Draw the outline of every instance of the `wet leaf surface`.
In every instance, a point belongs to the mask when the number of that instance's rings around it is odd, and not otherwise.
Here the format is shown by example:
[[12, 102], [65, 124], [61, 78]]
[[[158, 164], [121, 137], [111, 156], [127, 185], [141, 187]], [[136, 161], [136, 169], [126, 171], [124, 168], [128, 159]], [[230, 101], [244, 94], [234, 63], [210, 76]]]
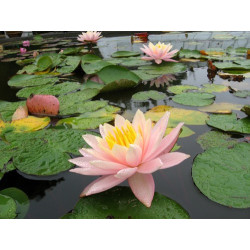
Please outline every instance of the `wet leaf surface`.
[[148, 91], [143, 91], [135, 93], [132, 97], [133, 100], [138, 101], [146, 101], [150, 99], [157, 100], [162, 100], [166, 98], [166, 94], [164, 93], [152, 90]]
[[250, 144], [246, 143], [239, 143], [232, 148], [224, 147], [219, 147], [211, 148], [196, 157], [193, 164], [192, 172], [192, 176], [195, 184], [203, 194], [213, 201], [226, 206], [237, 208], [246, 208], [250, 207], [250, 198], [249, 200], [250, 192], [249, 180], [250, 176], [249, 174], [250, 168]]
[[181, 207], [178, 203], [167, 197], [158, 193], [155, 193], [153, 201], [151, 207], [147, 208], [136, 199], [129, 187], [116, 187], [112, 189], [99, 194], [97, 194], [80, 199], [72, 212], [63, 216], [64, 219], [103, 219], [107, 218], [120, 219], [188, 219], [189, 215], [185, 209]]

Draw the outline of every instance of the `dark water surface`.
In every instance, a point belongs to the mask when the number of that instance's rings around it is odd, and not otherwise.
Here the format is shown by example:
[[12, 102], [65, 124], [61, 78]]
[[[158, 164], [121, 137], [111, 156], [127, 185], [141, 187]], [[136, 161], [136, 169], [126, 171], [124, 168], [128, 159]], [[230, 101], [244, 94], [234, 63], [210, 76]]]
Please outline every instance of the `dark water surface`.
[[[212, 129], [208, 125], [198, 126], [192, 126], [188, 125], [188, 127], [195, 131], [195, 134], [186, 138], [179, 138], [178, 143], [181, 147], [179, 151], [186, 153], [192, 156], [179, 165], [169, 169], [158, 171], [153, 174], [155, 181], [156, 191], [169, 197], [177, 202], [187, 210], [191, 218], [250, 218], [250, 208], [246, 209], [238, 209], [226, 207], [216, 203], [210, 200], [200, 192], [193, 182], [191, 175], [192, 162], [196, 155], [204, 151], [196, 141], [198, 136]], [[84, 176], [71, 173], [67, 171], [58, 175], [49, 177], [36, 177], [25, 175], [17, 171], [13, 171], [4, 175], [0, 183], [0, 189], [11, 187], [16, 187], [24, 191], [28, 196], [30, 200], [30, 208], [26, 218], [59, 218], [74, 208], [80, 193], [90, 182], [98, 177], [92, 176]], [[183, 33], [178, 33], [170, 35], [156, 34], [149, 37], [151, 41], [171, 42], [177, 50], [181, 47], [193, 49], [198, 49], [210, 47], [225, 48], [229, 46], [237, 47], [242, 46], [249, 47], [248, 38], [250, 34], [246, 33], [242, 34], [234, 34], [238, 39], [228, 41], [228, 40], [215, 41], [211, 37], [206, 38], [209, 32], [195, 32], [188, 34], [189, 38]], [[168, 105], [181, 108], [194, 109], [198, 109], [195, 107], [186, 107], [173, 102], [170, 95], [166, 100], [160, 101], [136, 102], [131, 102], [131, 96], [138, 91], [152, 89], [166, 92], [167, 87], [161, 87], [151, 86], [149, 82], [148, 84], [141, 84], [133, 90], [123, 91], [120, 93], [112, 93], [100, 95], [96, 98], [101, 99], [109, 100], [111, 104], [117, 105], [124, 109], [130, 110], [134, 112], [139, 108], [144, 112], [157, 105]], [[209, 82], [206, 63], [189, 63], [189, 70], [185, 73], [176, 76], [176, 80], [171, 83], [171, 85], [182, 84], [201, 85]], [[120, 36], [118, 32], [115, 37], [103, 38], [98, 44], [101, 53], [103, 57], [108, 57], [114, 52], [118, 50], [138, 50], [143, 44], [137, 44], [131, 45], [129, 36]], [[7, 82], [11, 76], [15, 75], [20, 68], [15, 62], [0, 62], [0, 100], [12, 101], [16, 101], [15, 90], [8, 87]], [[249, 98], [238, 98], [228, 92], [216, 93], [216, 102], [227, 102], [243, 104], [249, 104]], [[213, 82], [219, 84], [226, 81], [216, 76]], [[245, 115], [239, 111], [237, 113], [242, 117]], [[126, 181], [121, 185], [128, 185]], [[249, 82], [249, 79], [244, 80]]]

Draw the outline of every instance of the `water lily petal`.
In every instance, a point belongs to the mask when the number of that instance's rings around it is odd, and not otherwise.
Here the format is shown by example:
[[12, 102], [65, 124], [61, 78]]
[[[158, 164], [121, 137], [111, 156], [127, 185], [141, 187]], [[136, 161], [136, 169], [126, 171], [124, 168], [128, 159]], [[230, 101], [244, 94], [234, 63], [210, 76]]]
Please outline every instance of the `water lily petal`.
[[92, 165], [91, 167], [87, 168], [89, 167], [81, 168], [76, 168], [69, 170], [71, 172], [83, 175], [106, 175], [115, 174], [116, 172], [117, 171], [109, 170], [105, 170], [93, 167]]
[[78, 158], [70, 159], [69, 158], [69, 162], [70, 162], [80, 167], [84, 167], [83, 168], [87, 167], [91, 167], [91, 164], [88, 162], [92, 160], [96, 160], [95, 158], [91, 157], [76, 157]]
[[138, 167], [138, 172], [140, 173], [147, 174], [152, 173], [156, 171], [162, 167], [163, 163], [160, 158], [155, 158], [157, 159], [154, 159], [150, 161], [143, 163]]
[[133, 167], [135, 168], [126, 168], [119, 171], [117, 173], [115, 176], [115, 177], [120, 178], [127, 178], [131, 176], [136, 173], [137, 169], [137, 167]]
[[129, 166], [136, 167], [141, 162], [142, 150], [138, 145], [132, 144], [129, 147], [129, 148], [126, 155], [126, 160]]
[[119, 129], [123, 126], [125, 125], [126, 119], [121, 116], [122, 115], [117, 114], [115, 117], [115, 127], [118, 127]]
[[115, 143], [112, 149], [112, 153], [113, 155], [117, 160], [118, 161], [122, 163], [122, 162], [126, 162], [126, 156], [128, 148], [127, 147], [116, 144]]
[[152, 175], [150, 174], [145, 174], [137, 173], [127, 179], [132, 190], [132, 191], [137, 198], [137, 199], [141, 201], [145, 206], [150, 207], [154, 196], [155, 186], [154, 180]]
[[123, 182], [127, 178], [117, 178], [113, 175], [108, 175], [110, 176], [104, 176], [97, 179], [88, 185], [83, 191], [80, 195], [80, 197], [88, 196], [93, 194], [102, 192], [107, 190]]
[[108, 169], [119, 171], [120, 170], [127, 167], [127, 166], [117, 163], [108, 161], [96, 160], [92, 161], [90, 161], [90, 164], [98, 168], [107, 170]]
[[186, 159], [190, 157], [190, 155], [179, 152], [172, 152], [160, 156], [161, 161], [163, 162], [163, 167], [162, 165], [161, 169], [169, 168], [179, 164], [180, 163]]

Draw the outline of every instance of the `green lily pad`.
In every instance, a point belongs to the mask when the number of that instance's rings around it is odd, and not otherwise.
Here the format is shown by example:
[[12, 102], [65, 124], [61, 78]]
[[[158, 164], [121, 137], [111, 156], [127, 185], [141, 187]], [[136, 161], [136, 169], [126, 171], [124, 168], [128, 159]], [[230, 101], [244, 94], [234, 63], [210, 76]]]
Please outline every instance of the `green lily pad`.
[[248, 115], [249, 117], [250, 115], [250, 105], [244, 105], [244, 107], [240, 110], [242, 111]]
[[152, 80], [153, 79], [159, 76], [156, 75], [154, 74], [148, 74], [145, 72], [141, 70], [132, 70], [131, 72], [135, 73], [136, 75], [144, 81]]
[[115, 187], [110, 190], [97, 194], [90, 196], [85, 197], [79, 200], [72, 212], [63, 216], [64, 219], [103, 219], [107, 218], [122, 219], [130, 219], [128, 218], [137, 219], [188, 219], [189, 215], [186, 210], [177, 203], [171, 199], [164, 196], [158, 193], [155, 193], [152, 203], [151, 207], [149, 208], [146, 207], [136, 199], [130, 188], [126, 187]]
[[81, 63], [82, 65], [86, 63], [91, 63], [95, 61], [99, 61], [103, 59], [102, 58], [93, 54], [87, 54], [81, 57]]
[[58, 67], [57, 72], [66, 74], [71, 73], [76, 70], [76, 69], [80, 63], [81, 59], [81, 57], [79, 56], [69, 56], [58, 66], [63, 66], [59, 68]]
[[129, 70], [123, 67], [114, 65], [112, 65], [104, 68], [100, 71], [97, 74], [104, 83], [106, 85], [102, 88], [101, 92], [105, 92], [116, 91], [128, 88], [131, 88], [136, 86], [140, 79], [139, 77]]
[[181, 93], [183, 94], [175, 95], [172, 100], [177, 103], [190, 106], [205, 106], [209, 105], [213, 103], [215, 98], [215, 95], [208, 93]]
[[239, 110], [241, 109], [243, 105], [239, 104], [229, 103], [213, 103], [212, 105], [204, 107], [199, 108], [200, 111], [205, 112], [214, 113], [218, 113], [227, 114], [232, 113], [232, 110]]
[[163, 62], [162, 64], [158, 65], [152, 65], [142, 66], [137, 69], [140, 70], [147, 74], [154, 75], [172, 74], [177, 73], [185, 72], [187, 70], [187, 66], [185, 64], [172, 62]]
[[61, 95], [58, 99], [60, 104], [60, 112], [66, 109], [66, 110], [78, 104], [82, 104], [85, 101], [90, 99], [99, 94], [100, 90], [96, 89], [92, 88], [94, 89], [86, 89], [65, 95]]
[[15, 202], [11, 197], [0, 194], [0, 219], [14, 219], [16, 216], [16, 212], [17, 206]]
[[246, 64], [248, 65], [241, 64], [241, 65], [233, 63], [234, 62], [216, 62], [218, 63], [214, 63], [214, 66], [218, 68], [219, 69], [223, 69], [221, 70], [228, 69], [235, 69], [246, 70], [250, 70], [250, 65]]
[[188, 90], [195, 90], [199, 88], [197, 86], [189, 85], [178, 85], [176, 86], [172, 86], [168, 88], [168, 92], [169, 91], [175, 94], [180, 94], [187, 91]]
[[107, 66], [112, 65], [112, 64], [106, 61], [102, 60], [96, 60], [96, 61], [94, 60], [93, 62], [89, 63], [85, 63], [83, 64], [82, 62], [81, 66], [83, 70], [86, 74], [94, 74], [101, 70], [102, 69]]
[[83, 83], [82, 87], [80, 88], [82, 89], [95, 88], [101, 90], [103, 88], [103, 84], [100, 84], [100, 83], [89, 80], [87, 82]]
[[206, 150], [212, 147], [231, 147], [238, 143], [239, 142], [235, 139], [231, 138], [232, 137], [228, 134], [217, 131], [210, 131], [201, 135], [197, 138], [197, 142], [201, 145], [202, 149]]
[[67, 170], [73, 166], [67, 161], [70, 159], [69, 153], [75, 154], [79, 154], [78, 152], [79, 148], [84, 147], [88, 147], [86, 143], [82, 139], [82, 135], [86, 133], [86, 132], [82, 130], [60, 129], [48, 129], [34, 132], [22, 133], [8, 133], [5, 135], [6, 139], [11, 145], [11, 147], [16, 149], [13, 152], [13, 163], [16, 168], [25, 174], [43, 176], [54, 175]]
[[52, 77], [47, 75], [28, 75], [22, 74], [24, 75], [16, 75], [11, 78], [8, 82], [8, 85], [12, 87], [22, 88], [25, 87], [31, 87], [36, 86], [43, 85], [51, 83], [55, 83], [60, 80], [56, 77]]
[[213, 114], [209, 116], [209, 120], [206, 121], [208, 125], [219, 129], [224, 131], [231, 132], [246, 133], [246, 134], [250, 133], [250, 117], [242, 118], [244, 119], [238, 119], [237, 121], [237, 117], [235, 113], [231, 113], [233, 114]]
[[67, 115], [76, 114], [80, 114], [88, 112], [93, 112], [97, 110], [106, 106], [107, 105], [107, 101], [100, 101], [99, 100], [95, 101], [79, 102], [71, 106], [60, 108], [60, 115], [64, 116]]
[[[65, 55], [69, 55], [78, 54], [82, 49], [82, 47], [76, 47], [72, 48], [68, 48], [64, 49], [63, 50], [62, 54]], [[65, 44], [67, 43], [66, 41]]]
[[[179, 138], [183, 138], [188, 137], [194, 134], [195, 134], [195, 132], [186, 126], [183, 126], [179, 135]], [[175, 128], [173, 127], [168, 126], [166, 130], [166, 134], [169, 134], [172, 130], [173, 129]], [[171, 124], [171, 122], [168, 123]]]
[[237, 91], [232, 94], [236, 96], [238, 97], [245, 98], [249, 96], [250, 96], [250, 91], [244, 90], [246, 91]]
[[144, 91], [138, 92], [132, 96], [132, 99], [138, 101], [147, 101], [149, 99], [158, 100], [162, 100], [166, 98], [166, 94], [164, 93], [153, 90], [149, 90], [151, 91]]
[[199, 50], [193, 50], [185, 49], [181, 49], [178, 54], [179, 57], [182, 58], [201, 58], [202, 55], [201, 54]]
[[133, 67], [146, 65], [150, 65], [153, 63], [149, 61], [142, 60], [141, 57], [129, 57], [127, 58], [121, 58], [117, 59], [118, 58], [105, 60], [113, 64], [115, 64], [128, 67]]
[[17, 207], [16, 211], [17, 217], [15, 218], [19, 219], [23, 219], [26, 215], [28, 211], [29, 207], [29, 199], [27, 195], [21, 190], [16, 188], [8, 188], [0, 191], [0, 195], [4, 195], [12, 198], [16, 203]]
[[106, 123], [111, 121], [114, 119], [115, 113], [119, 112], [121, 110], [120, 109], [113, 106], [107, 105], [102, 108], [94, 111], [89, 110], [88, 112], [86, 108], [86, 112], [77, 117], [72, 117], [59, 120], [59, 121], [56, 126], [65, 125], [74, 129], [94, 129], [98, 128], [100, 124]]
[[70, 92], [73, 91], [77, 90], [81, 88], [81, 86], [79, 83], [73, 82], [63, 82], [63, 83], [52, 85], [54, 84], [48, 84], [40, 86], [30, 87], [24, 88], [18, 91], [16, 95], [17, 97], [22, 98], [27, 98], [32, 94], [55, 95], [53, 96], [65, 94]]
[[250, 175], [250, 144], [246, 143], [239, 143], [232, 148], [224, 147], [217, 147], [209, 149], [195, 158], [192, 169], [192, 176], [195, 184], [203, 194], [213, 201], [226, 206], [237, 208], [246, 208], [250, 207], [250, 187], [249, 183]]
[[229, 90], [227, 86], [215, 84], [203, 84], [204, 87], [200, 89], [203, 92], [209, 93], [218, 92], [224, 92]]
[[53, 63], [52, 60], [49, 56], [43, 56], [39, 58], [37, 62], [37, 66], [36, 64], [38, 71], [43, 71], [51, 67]]
[[26, 72], [28, 74], [32, 74], [38, 71], [38, 69], [36, 65], [32, 64], [31, 65], [27, 65], [23, 67], [24, 68], [20, 70], [16, 73], [19, 74], [24, 74]]
[[130, 57], [139, 56], [140, 54], [140, 52], [130, 51], [116, 51], [118, 52], [114, 52], [111, 56], [114, 58]]
[[16, 61], [16, 62], [19, 66], [23, 66], [27, 64], [29, 64], [35, 62], [35, 58], [27, 58], [29, 59], [25, 59]]

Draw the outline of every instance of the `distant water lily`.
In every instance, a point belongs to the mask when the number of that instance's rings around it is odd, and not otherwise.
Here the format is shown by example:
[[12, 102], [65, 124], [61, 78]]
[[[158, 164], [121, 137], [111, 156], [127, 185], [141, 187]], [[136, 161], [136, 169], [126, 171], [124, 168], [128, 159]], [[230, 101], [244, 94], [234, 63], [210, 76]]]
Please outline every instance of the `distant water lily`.
[[171, 59], [179, 50], [176, 49], [170, 52], [170, 51], [173, 46], [169, 43], [170, 44], [166, 44], [159, 42], [155, 45], [154, 44], [150, 42], [148, 46], [144, 45], [143, 46], [145, 47], [140, 49], [147, 55], [141, 58], [143, 60], [156, 60], [154, 61], [158, 64], [162, 63], [162, 61], [166, 61], [177, 62], [176, 60]]
[[30, 41], [28, 40], [24, 41], [23, 42], [23, 46], [25, 47], [29, 47], [30, 45]]
[[135, 115], [132, 124], [119, 115], [116, 115], [115, 122], [115, 127], [108, 124], [101, 125], [99, 126], [101, 137], [88, 134], [82, 136], [92, 149], [82, 148], [79, 152], [84, 156], [68, 160], [79, 167], [69, 171], [84, 175], [103, 175], [91, 183], [81, 192], [81, 197], [87, 196], [107, 190], [121, 183], [127, 179], [130, 186], [134, 194], [145, 206], [150, 207], [154, 196], [155, 189], [155, 185], [152, 173], [160, 169], [169, 168], [178, 164], [191, 156], [178, 152], [170, 152], [177, 140], [183, 123], [178, 124], [168, 135], [164, 137], [167, 126], [170, 113], [166, 112], [164, 116], [153, 127], [151, 119], [146, 120], [142, 112], [138, 110]]
[[24, 54], [28, 51], [27, 50], [26, 48], [22, 48], [21, 46], [20, 51], [21, 52], [19, 53]]
[[39, 52], [38, 51], [34, 51], [33, 53], [33, 57], [36, 58], [39, 54]]
[[77, 40], [81, 42], [87, 42], [96, 43], [101, 37], [102, 39], [101, 32], [89, 31], [87, 32], [82, 32], [82, 34], [78, 36]]

